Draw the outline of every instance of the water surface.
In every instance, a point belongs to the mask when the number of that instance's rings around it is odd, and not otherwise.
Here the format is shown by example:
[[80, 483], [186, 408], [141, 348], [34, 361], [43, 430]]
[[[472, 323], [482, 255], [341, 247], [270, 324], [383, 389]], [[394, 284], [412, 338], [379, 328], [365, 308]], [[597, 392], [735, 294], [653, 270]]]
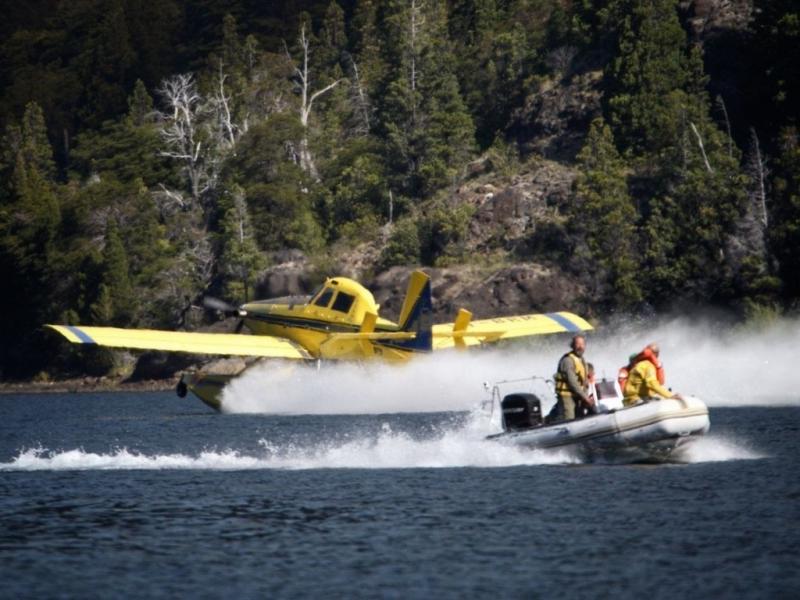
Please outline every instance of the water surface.
[[484, 430], [479, 418], [464, 412], [354, 415], [218, 415], [197, 402], [167, 394], [0, 395], [0, 570], [3, 598], [80, 597], [384, 597], [388, 598], [541, 597], [796, 597], [799, 590], [800, 471], [797, 467], [800, 407], [712, 407], [712, 432], [687, 455], [688, 464], [607, 466], [585, 464], [569, 453], [522, 452], [483, 441]]

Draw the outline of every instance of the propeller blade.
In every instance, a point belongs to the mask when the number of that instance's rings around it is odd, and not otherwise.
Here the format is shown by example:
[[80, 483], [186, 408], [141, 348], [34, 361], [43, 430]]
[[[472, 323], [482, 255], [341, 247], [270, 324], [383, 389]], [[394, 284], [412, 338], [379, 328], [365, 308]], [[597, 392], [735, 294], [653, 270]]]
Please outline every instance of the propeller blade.
[[205, 308], [223, 313], [227, 316], [239, 315], [240, 311], [238, 307], [234, 306], [215, 297], [208, 296], [203, 298], [203, 304]]
[[245, 324], [244, 319], [239, 319], [234, 331], [236, 334], [240, 333], [244, 325]]

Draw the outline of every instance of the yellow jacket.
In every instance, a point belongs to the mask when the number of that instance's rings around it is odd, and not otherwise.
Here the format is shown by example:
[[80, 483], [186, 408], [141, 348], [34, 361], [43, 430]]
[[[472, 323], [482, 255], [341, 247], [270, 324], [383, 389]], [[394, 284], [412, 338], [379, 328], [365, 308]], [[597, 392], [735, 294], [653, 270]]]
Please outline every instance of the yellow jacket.
[[626, 384], [623, 392], [625, 405], [630, 405], [641, 399], [659, 396], [669, 398], [673, 396], [673, 393], [658, 382], [656, 368], [650, 360], [641, 360], [630, 370]]
[[554, 377], [556, 392], [560, 395], [570, 395], [577, 399], [588, 401], [587, 390], [587, 367], [583, 357], [579, 357], [573, 352], [569, 352], [560, 359], [557, 371]]

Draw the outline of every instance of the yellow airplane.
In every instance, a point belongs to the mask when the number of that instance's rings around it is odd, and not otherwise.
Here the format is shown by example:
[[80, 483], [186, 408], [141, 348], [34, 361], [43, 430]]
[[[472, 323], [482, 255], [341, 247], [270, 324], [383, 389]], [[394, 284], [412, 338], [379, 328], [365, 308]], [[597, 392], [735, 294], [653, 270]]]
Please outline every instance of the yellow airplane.
[[[413, 271], [397, 324], [378, 316], [379, 307], [370, 291], [354, 280], [343, 277], [329, 278], [312, 296], [280, 298], [253, 302], [236, 307], [212, 300], [207, 306], [240, 318], [238, 330], [244, 325], [255, 335], [185, 332], [88, 326], [46, 325], [60, 333], [72, 343], [121, 348], [183, 352], [199, 354], [279, 358], [305, 361], [326, 360], [360, 360], [379, 359], [390, 362], [405, 362], [415, 355], [450, 348], [461, 348], [513, 338], [553, 333], [586, 331], [593, 329], [589, 323], [575, 314], [564, 312], [503, 317], [473, 321], [470, 311], [460, 309], [453, 323], [433, 324], [430, 277], [422, 271]], [[221, 410], [221, 390], [233, 376], [197, 372], [184, 374], [178, 385], [178, 393], [182, 398], [190, 390], [213, 409]]]

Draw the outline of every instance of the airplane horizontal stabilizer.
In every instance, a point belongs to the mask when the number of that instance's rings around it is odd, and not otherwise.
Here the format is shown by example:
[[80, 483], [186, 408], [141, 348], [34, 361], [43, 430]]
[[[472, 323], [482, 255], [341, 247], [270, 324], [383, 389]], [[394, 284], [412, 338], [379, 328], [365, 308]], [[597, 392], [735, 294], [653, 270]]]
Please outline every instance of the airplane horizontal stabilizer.
[[309, 359], [313, 358], [303, 347], [289, 340], [272, 336], [212, 333], [182, 332], [157, 330], [55, 325], [45, 325], [60, 333], [72, 343], [81, 344], [94, 344], [107, 347], [192, 353], [199, 354], [248, 356], [295, 359]]
[[399, 331], [375, 331], [373, 332], [334, 333], [330, 334], [330, 340], [412, 340], [417, 337], [417, 333], [413, 332]]
[[434, 351], [458, 346], [469, 346], [506, 339], [547, 334], [571, 332], [576, 333], [594, 329], [587, 321], [577, 315], [567, 312], [548, 313], [503, 317], [482, 320], [470, 321], [466, 327], [458, 327], [459, 322], [433, 325]]

